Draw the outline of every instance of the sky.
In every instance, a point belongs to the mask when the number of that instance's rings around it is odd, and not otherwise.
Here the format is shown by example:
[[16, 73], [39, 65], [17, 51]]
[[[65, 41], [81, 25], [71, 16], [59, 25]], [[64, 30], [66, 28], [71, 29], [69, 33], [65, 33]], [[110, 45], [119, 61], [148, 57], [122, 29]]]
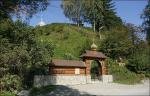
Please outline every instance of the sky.
[[[121, 17], [122, 20], [127, 23], [131, 23], [137, 25], [137, 26], [141, 25], [143, 20], [140, 17], [140, 16], [146, 5], [148, 0], [114, 0], [115, 7], [115, 11], [116, 11], [118, 16]], [[63, 13], [63, 11], [60, 6], [61, 2], [61, 0], [51, 0], [50, 4], [47, 9], [47, 10], [43, 11], [45, 12], [40, 12], [34, 15], [32, 19], [31, 17], [30, 24], [30, 25], [34, 26], [38, 24], [40, 21], [42, 16], [44, 22], [47, 24], [54, 23], [65, 23], [63, 22], [68, 23], [71, 21], [65, 17]]]

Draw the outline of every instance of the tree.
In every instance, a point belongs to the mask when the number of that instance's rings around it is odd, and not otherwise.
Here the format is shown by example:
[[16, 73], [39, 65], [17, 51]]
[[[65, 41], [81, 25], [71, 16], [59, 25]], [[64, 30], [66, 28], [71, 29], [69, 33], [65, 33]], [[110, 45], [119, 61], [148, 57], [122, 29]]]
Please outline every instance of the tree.
[[6, 18], [11, 18], [9, 17], [13, 14], [17, 14], [15, 15], [19, 16], [23, 14], [27, 16], [27, 18], [30, 17], [32, 17], [32, 15], [40, 11], [45, 10], [47, 6], [49, 3], [47, 0], [1, 0], [0, 3], [0, 20]]
[[128, 23], [124, 25], [127, 27], [127, 28], [130, 34], [130, 37], [132, 41], [132, 44], [135, 45], [138, 41], [139, 37], [138, 39], [138, 33], [141, 32], [140, 28], [134, 25], [135, 24]]
[[85, 12], [84, 17], [86, 18], [87, 22], [88, 22], [93, 25], [94, 25], [95, 22], [95, 27], [98, 32], [99, 30], [99, 28], [103, 26], [107, 28], [108, 29], [109, 29], [114, 26], [119, 24], [119, 26], [122, 22], [121, 20], [117, 15], [116, 17], [116, 12], [114, 10], [114, 2], [113, 4], [112, 0], [89, 0], [89, 2], [85, 1]]
[[146, 34], [146, 38], [149, 45], [150, 45], [150, 0], [148, 0], [148, 3], [145, 8], [142, 15], [140, 15], [142, 16], [140, 17], [144, 19], [143, 26], [145, 30]]
[[149, 58], [150, 58], [149, 54], [148, 50], [149, 52], [148, 48], [143, 48], [143, 50], [140, 50], [136, 52], [130, 56], [129, 61], [127, 65], [127, 68], [134, 72], [138, 73], [142, 74], [141, 73], [146, 75], [146, 76], [150, 77], [150, 69]]
[[[49, 67], [46, 67], [49, 61], [49, 60], [52, 56], [53, 52], [53, 48], [51, 44], [45, 43], [42, 45], [37, 42], [35, 38], [35, 35], [32, 28], [26, 24], [19, 21], [15, 22], [13, 22], [11, 17], [14, 15], [18, 16], [16, 17], [25, 16], [27, 20], [28, 19], [33, 16], [33, 14], [37, 13], [39, 11], [45, 10], [49, 2], [46, 0], [1, 0], [0, 3], [0, 55], [0, 87], [1, 91], [3, 90], [15, 92], [14, 90], [19, 90], [20, 87], [25, 87], [26, 84], [27, 86], [29, 82], [24, 83], [24, 82], [26, 78], [30, 78], [31, 74], [33, 78], [33, 75], [37, 74], [35, 69], [37, 68], [39, 69], [41, 73], [45, 71]], [[46, 69], [43, 71], [40, 70]], [[30, 83], [34, 84], [31, 82], [30, 82]]]
[[[118, 24], [118, 25], [122, 23], [121, 19], [117, 16], [116, 17], [116, 12], [115, 14], [113, 7], [114, 9], [114, 6], [111, 0], [80, 0], [80, 3], [79, 0], [73, 0], [69, 1], [67, 0], [63, 0], [62, 5], [62, 7], [64, 11], [65, 16], [69, 18], [71, 21], [72, 19], [70, 18], [75, 18], [73, 17], [79, 14], [80, 14], [80, 20], [82, 20], [82, 22], [86, 22], [92, 24], [93, 28], [94, 26], [96, 30], [99, 31], [99, 28], [103, 26], [104, 26], [108, 29], [117, 24]], [[74, 11], [77, 9], [79, 9], [79, 11]], [[77, 5], [79, 4], [80, 6]]]
[[66, 17], [78, 24], [79, 27], [80, 23], [81, 25], [83, 20], [81, 19], [83, 19], [82, 16], [82, 10], [81, 5], [82, 7], [82, 1], [84, 0], [63, 0], [61, 6], [63, 10], [64, 8], [64, 13]]
[[[12, 89], [17, 90], [19, 90], [14, 88], [16, 88], [15, 85], [10, 84], [10, 86], [9, 87], [7, 83], [7, 79], [4, 78], [9, 76], [14, 77], [21, 78], [20, 81], [21, 87], [31, 87], [33, 83], [33, 77], [34, 75], [43, 74], [47, 74], [48, 72], [48, 64], [53, 54], [53, 47], [51, 43], [47, 42], [41, 42], [36, 40], [35, 35], [33, 31], [33, 28], [19, 21], [18, 21], [14, 23], [13, 21], [9, 20], [6, 23], [5, 19], [3, 22], [0, 22], [1, 27], [2, 26], [0, 30], [0, 54], [0, 78], [4, 82], [0, 82], [1, 89], [5, 89], [6, 85], [8, 88], [7, 90]], [[15, 79], [13, 80], [17, 80], [19, 79]]]
[[106, 53], [107, 56], [114, 59], [118, 59], [119, 57], [123, 58], [127, 58], [130, 54], [131, 53], [131, 49], [135, 46], [132, 45], [132, 41], [129, 37], [129, 33], [130, 34], [128, 30], [127, 28], [126, 30], [126, 28], [122, 26], [119, 26], [114, 28], [110, 31], [112, 32], [105, 32], [105, 38], [99, 43], [101, 43], [100, 46], [100, 50], [105, 53]]
[[[125, 23], [125, 28], [126, 26], [128, 33], [129, 31], [129, 36], [128, 34], [129, 38], [130, 39], [131, 39], [133, 47], [134, 46], [131, 50], [133, 51], [131, 51], [133, 55], [137, 50], [138, 52], [141, 48], [141, 43], [143, 43], [144, 42], [142, 38], [142, 34], [141, 36], [142, 32], [142, 28], [140, 27], [135, 26], [134, 24], [128, 23], [126, 25]], [[142, 46], [145, 47], [145, 45]]]

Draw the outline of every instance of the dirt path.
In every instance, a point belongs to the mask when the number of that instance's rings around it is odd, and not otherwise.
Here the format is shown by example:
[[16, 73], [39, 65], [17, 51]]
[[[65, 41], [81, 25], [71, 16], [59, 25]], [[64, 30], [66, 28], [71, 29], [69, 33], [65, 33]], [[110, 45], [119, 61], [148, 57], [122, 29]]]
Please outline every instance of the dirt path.
[[100, 96], [115, 95], [131, 95], [129, 96], [133, 95], [148, 96], [150, 95], [149, 91], [150, 89], [150, 82], [149, 80], [145, 80], [142, 84], [130, 85], [126, 85], [115, 83], [104, 83], [90, 84], [80, 85], [64, 86], [58, 86], [58, 87], [55, 91], [51, 92], [48, 96], [78, 96], [82, 95], [86, 96], [89, 95], [89, 96], [93, 95], [98, 96], [96, 95]]

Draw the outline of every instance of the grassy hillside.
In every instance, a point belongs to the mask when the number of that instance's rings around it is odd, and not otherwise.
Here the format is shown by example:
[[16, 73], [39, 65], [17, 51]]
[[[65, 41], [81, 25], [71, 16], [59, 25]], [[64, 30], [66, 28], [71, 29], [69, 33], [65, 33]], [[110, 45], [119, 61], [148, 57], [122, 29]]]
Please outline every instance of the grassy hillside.
[[52, 24], [40, 27], [36, 27], [35, 30], [35, 31], [37, 35], [37, 39], [42, 42], [52, 42], [52, 43], [55, 47], [54, 53], [54, 57], [52, 58], [74, 59], [79, 59], [79, 57], [83, 52], [85, 49], [89, 49], [91, 44], [92, 44], [93, 37], [95, 38], [95, 42], [97, 42], [98, 37], [96, 35], [90, 28], [88, 29], [89, 28], [78, 27], [74, 25], [66, 24], [60, 24], [54, 23], [56, 24]]
[[[91, 43], [92, 45], [93, 37], [94, 39], [96, 44], [99, 45], [100, 45], [99, 42], [100, 44], [99, 36], [95, 33], [90, 28], [78, 27], [74, 25], [66, 24], [60, 24], [54, 23], [56, 24], [52, 24], [40, 27], [36, 27], [34, 30], [35, 34], [36, 32], [37, 40], [41, 43], [49, 42], [52, 43], [54, 46], [54, 54], [53, 58], [62, 59], [73, 59], [77, 60], [81, 58], [78, 57], [86, 50], [90, 49]], [[109, 73], [114, 75], [114, 81], [116, 82], [128, 84], [133, 84], [139, 82], [140, 82], [140, 77], [134, 73], [130, 71], [125, 67], [119, 67], [117, 63], [110, 60], [108, 60], [109, 68]], [[103, 39], [105, 35], [101, 34], [102, 36]]]

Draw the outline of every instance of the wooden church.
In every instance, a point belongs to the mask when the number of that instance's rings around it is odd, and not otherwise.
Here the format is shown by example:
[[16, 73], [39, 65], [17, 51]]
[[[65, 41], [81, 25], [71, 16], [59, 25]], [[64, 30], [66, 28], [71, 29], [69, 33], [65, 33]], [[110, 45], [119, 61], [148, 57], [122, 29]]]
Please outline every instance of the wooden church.
[[[97, 50], [97, 46], [93, 43], [91, 46], [91, 50], [85, 50], [87, 51], [80, 56], [81, 60], [82, 61], [72, 60], [66, 60], [54, 59], [50, 62], [49, 67], [49, 75], [45, 76], [35, 76], [34, 82], [36, 86], [46, 85], [50, 84], [55, 85], [67, 85], [82, 84], [91, 83], [108, 82], [112, 82], [113, 78], [112, 79], [112, 75], [108, 75], [108, 68], [106, 62], [107, 56], [105, 56], [102, 52], [98, 52]], [[92, 66], [93, 62], [97, 64], [95, 67]]]

